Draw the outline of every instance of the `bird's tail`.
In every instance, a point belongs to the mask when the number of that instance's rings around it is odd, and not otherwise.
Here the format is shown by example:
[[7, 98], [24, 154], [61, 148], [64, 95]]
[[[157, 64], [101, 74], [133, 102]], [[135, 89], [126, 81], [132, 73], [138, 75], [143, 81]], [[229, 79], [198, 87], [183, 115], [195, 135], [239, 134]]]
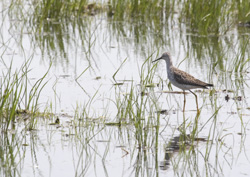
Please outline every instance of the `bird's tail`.
[[206, 86], [211, 87], [215, 86], [212, 84], [210, 84], [208, 83]]

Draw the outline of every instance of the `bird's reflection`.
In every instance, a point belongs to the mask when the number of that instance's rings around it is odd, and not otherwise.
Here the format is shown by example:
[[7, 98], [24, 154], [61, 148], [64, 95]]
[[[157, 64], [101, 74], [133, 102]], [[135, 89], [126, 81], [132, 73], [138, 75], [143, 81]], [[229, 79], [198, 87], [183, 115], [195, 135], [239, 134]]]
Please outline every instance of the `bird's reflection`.
[[[166, 170], [168, 169], [170, 165], [171, 159], [173, 156], [173, 155], [185, 150], [187, 150], [191, 145], [192, 140], [190, 139], [190, 135], [181, 135], [179, 136], [178, 136], [171, 138], [167, 144], [167, 145], [165, 149], [165, 153], [164, 160], [160, 162], [160, 169], [162, 170]], [[206, 139], [204, 138], [194, 138], [194, 141], [206, 141]]]

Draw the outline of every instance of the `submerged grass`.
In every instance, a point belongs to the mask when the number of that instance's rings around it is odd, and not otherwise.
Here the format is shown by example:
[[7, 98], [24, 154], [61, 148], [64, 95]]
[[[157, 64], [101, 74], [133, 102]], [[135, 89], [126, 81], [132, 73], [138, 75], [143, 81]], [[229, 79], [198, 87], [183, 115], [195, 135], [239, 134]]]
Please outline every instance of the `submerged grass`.
[[39, 1], [34, 4], [35, 9], [34, 9], [36, 17], [37, 16], [41, 18], [38, 21], [50, 19], [59, 19], [63, 17], [64, 18], [69, 18], [73, 15], [83, 15], [85, 14], [94, 15], [102, 9], [101, 5], [94, 2], [91, 2], [91, 3], [87, 0], [68, 0], [64, 1], [58, 0], [42, 0], [44, 1]]
[[[214, 66], [219, 66], [222, 70], [224, 65], [223, 61], [229, 50], [236, 47], [230, 43], [230, 38], [225, 40], [223, 35], [231, 33], [238, 25], [240, 21], [247, 24], [250, 15], [249, 6], [245, 1], [238, 1], [234, 0], [226, 1], [219, 1], [214, 0], [210, 1], [187, 0], [187, 1], [178, 0], [164, 1], [158, 0], [142, 1], [134, 0], [130, 1], [115, 0], [99, 3], [93, 3], [86, 0], [78, 0], [74, 1], [70, 0], [65, 1], [55, 0], [43, 0], [30, 4], [29, 11], [25, 11], [24, 6], [13, 1], [10, 6], [10, 16], [14, 19], [20, 16], [27, 23], [19, 22], [15, 22], [11, 28], [20, 31], [20, 25], [23, 32], [26, 28], [33, 41], [38, 42], [43, 54], [47, 53], [52, 60], [58, 55], [67, 60], [71, 59], [67, 51], [72, 49], [66, 48], [67, 44], [74, 40], [74, 49], [77, 53], [81, 44], [80, 51], [86, 54], [86, 58], [90, 60], [92, 48], [95, 46], [96, 41], [95, 32], [99, 25], [93, 24], [93, 17], [85, 18], [85, 14], [96, 14], [100, 12], [107, 13], [108, 25], [108, 30], [110, 31], [111, 37], [122, 43], [129, 44], [133, 41], [135, 44], [135, 52], [147, 56], [147, 51], [153, 52], [157, 48], [166, 48], [166, 45], [171, 51], [175, 44], [171, 41], [175, 36], [175, 29], [179, 27], [179, 33], [185, 35], [180, 43], [185, 43], [187, 38], [188, 53], [193, 54], [198, 60], [203, 61], [206, 56], [210, 57]], [[76, 40], [80, 38], [80, 45]], [[240, 40], [240, 45], [245, 42]], [[227, 47], [228, 51], [222, 49]], [[245, 47], [249, 47], [248, 43]], [[233, 65], [238, 66], [239, 64]]]
[[39, 111], [40, 102], [39, 98], [43, 89], [47, 84], [46, 77], [50, 69], [50, 66], [45, 74], [32, 85], [28, 76], [31, 70], [30, 65], [32, 61], [32, 57], [15, 69], [14, 68], [13, 58], [9, 65], [2, 60], [1, 62], [6, 68], [2, 68], [2, 72], [0, 78], [0, 131], [1, 129], [0, 138], [0, 166], [1, 164], [0, 176], [13, 176], [13, 174], [20, 174], [20, 167], [24, 158], [25, 158], [26, 146], [28, 146], [26, 136], [27, 136], [26, 132], [34, 129], [37, 124], [37, 118], [42, 115]]
[[7, 73], [2, 72], [2, 76], [3, 80], [1, 80], [0, 106], [1, 128], [6, 131], [12, 124], [12, 128], [14, 128], [13, 126], [16, 121], [16, 117], [18, 114], [18, 110], [25, 110], [30, 113], [30, 120], [29, 129], [33, 129], [35, 124], [35, 117], [38, 112], [39, 103], [38, 102], [40, 94], [47, 82], [44, 82], [46, 76], [50, 68], [48, 70], [31, 88], [29, 92], [29, 81], [27, 76], [30, 70], [28, 69], [30, 64], [32, 60], [30, 59], [18, 68], [13, 74], [12, 66], [13, 64], [11, 61], [10, 66], [6, 66]]
[[[132, 81], [132, 82], [128, 84], [126, 83], [122, 85], [112, 85], [112, 90], [115, 91], [115, 100], [108, 99], [116, 106], [116, 110], [112, 110], [117, 112], [115, 119], [101, 120], [95, 119], [88, 112], [89, 109], [95, 101], [97, 93], [92, 96], [86, 104], [76, 110], [75, 119], [75, 127], [76, 135], [83, 143], [85, 149], [92, 147], [99, 137], [102, 138], [98, 141], [103, 141], [108, 143], [105, 148], [103, 153], [96, 152], [98, 158], [100, 154], [100, 157], [104, 163], [110, 150], [110, 142], [113, 136], [120, 139], [122, 147], [124, 147], [125, 156], [128, 155], [135, 159], [136, 164], [133, 170], [135, 174], [144, 176], [149, 173], [148, 165], [148, 161], [154, 161], [155, 168], [158, 172], [158, 147], [160, 123], [160, 115], [156, 113], [159, 104], [152, 87], [147, 87], [145, 86], [151, 84], [153, 75], [155, 71], [155, 67], [152, 67], [151, 59], [152, 55], [150, 55], [145, 61], [143, 65], [140, 68], [140, 76], [141, 80], [139, 85]], [[112, 129], [115, 129], [119, 131], [119, 135], [115, 134], [104, 136], [102, 134]], [[154, 152], [157, 156], [151, 159], [149, 154], [150, 150], [155, 148]], [[121, 69], [122, 64], [113, 75], [114, 80], [117, 72]], [[148, 93], [147, 95], [141, 95], [142, 90]], [[95, 115], [94, 117], [106, 117], [103, 115]], [[131, 142], [131, 137], [135, 140]], [[123, 136], [128, 138], [124, 140]], [[109, 140], [106, 140], [107, 136]]]

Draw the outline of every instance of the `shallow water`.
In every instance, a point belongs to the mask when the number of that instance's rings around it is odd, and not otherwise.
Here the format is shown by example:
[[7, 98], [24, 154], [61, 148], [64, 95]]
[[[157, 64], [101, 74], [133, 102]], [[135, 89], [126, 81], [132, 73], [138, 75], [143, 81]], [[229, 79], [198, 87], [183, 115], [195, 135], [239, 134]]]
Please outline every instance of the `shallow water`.
[[[184, 24], [178, 25], [178, 13], [163, 22], [162, 31], [147, 30], [147, 25], [129, 23], [129, 21], [114, 21], [103, 14], [74, 18], [66, 23], [54, 21], [49, 22], [50, 30], [39, 33], [35, 32], [34, 28], [13, 14], [14, 10], [6, 8], [7, 4], [2, 3], [1, 30], [1, 63], [0, 67], [3, 73], [7, 71], [12, 60], [13, 72], [27, 60], [31, 58], [28, 86], [29, 90], [37, 80], [42, 77], [52, 62], [52, 66], [46, 78], [49, 82], [43, 89], [39, 98], [39, 107], [41, 112], [45, 111], [52, 113], [38, 118], [34, 130], [27, 131], [28, 121], [23, 120], [26, 115], [19, 115], [15, 125], [7, 132], [1, 131], [1, 176], [135, 176], [249, 176], [249, 129], [249, 94], [248, 61], [244, 66], [243, 72], [235, 72], [235, 66], [246, 62], [237, 58], [249, 58], [248, 51], [242, 50], [249, 45], [245, 36], [249, 36], [249, 29], [243, 29], [233, 25], [226, 35], [213, 35], [201, 36], [191, 32]], [[193, 139], [189, 140], [186, 135], [190, 135], [196, 126], [195, 121], [197, 116], [195, 100], [193, 94], [187, 94], [186, 110], [183, 114], [183, 94], [172, 93], [167, 91], [181, 91], [173, 86], [169, 88], [164, 61], [158, 62], [157, 67], [152, 61], [166, 51], [171, 51], [174, 65], [202, 80], [213, 83], [215, 87], [211, 90], [196, 90], [201, 113], [198, 117], [198, 131]], [[136, 32], [135, 27], [144, 27], [147, 33], [140, 29]], [[57, 118], [61, 120], [59, 124], [53, 124]], [[157, 114], [161, 110], [166, 110], [165, 114]], [[184, 142], [180, 137], [187, 138]], [[229, 100], [224, 99], [228, 94]], [[148, 87], [153, 83], [155, 87]], [[176, 146], [171, 146], [170, 142]]]

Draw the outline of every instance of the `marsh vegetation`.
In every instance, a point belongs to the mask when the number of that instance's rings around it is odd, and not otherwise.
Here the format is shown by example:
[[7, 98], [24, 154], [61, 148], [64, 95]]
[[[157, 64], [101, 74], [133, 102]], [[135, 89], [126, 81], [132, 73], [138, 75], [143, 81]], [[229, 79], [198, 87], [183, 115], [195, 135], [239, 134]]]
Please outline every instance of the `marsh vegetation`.
[[[1, 56], [0, 65], [0, 128], [1, 132], [0, 151], [0, 176], [150, 176], [249, 176], [249, 120], [250, 113], [249, 64], [250, 4], [246, 1], [220, 1], [176, 0], [166, 1], [152, 0], [148, 1], [128, 0], [93, 1], [81, 0], [54, 1], [44, 0], [42, 1], [4, 1], [0, 3], [1, 15], [0, 52]], [[166, 76], [165, 62], [151, 63], [165, 51], [172, 53], [174, 65], [200, 79], [214, 84], [214, 88], [207, 90], [197, 90], [200, 111], [197, 115], [195, 100], [192, 94], [186, 94], [187, 101], [185, 113], [183, 110], [183, 92], [170, 84]]]

